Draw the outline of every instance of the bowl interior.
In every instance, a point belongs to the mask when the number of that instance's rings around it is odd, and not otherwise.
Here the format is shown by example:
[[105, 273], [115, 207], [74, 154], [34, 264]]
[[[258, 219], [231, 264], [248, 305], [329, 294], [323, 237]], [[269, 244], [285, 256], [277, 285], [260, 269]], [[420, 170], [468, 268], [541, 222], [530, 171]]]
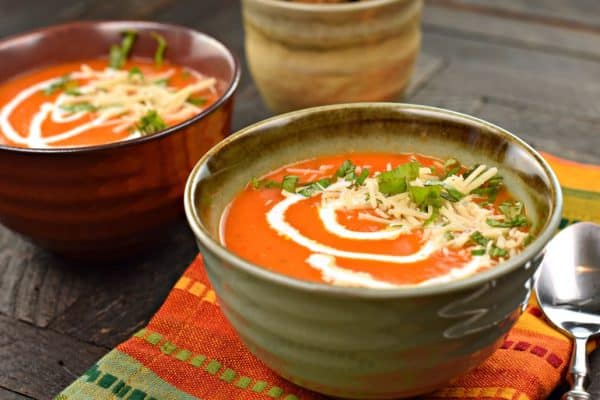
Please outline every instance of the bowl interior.
[[123, 31], [134, 30], [139, 32], [130, 55], [139, 57], [152, 58], [156, 49], [156, 42], [148, 33], [153, 32], [160, 33], [167, 41], [168, 45], [165, 55], [166, 59], [177, 64], [197, 69], [218, 79], [223, 92], [234, 81], [236, 72], [235, 59], [227, 49], [217, 41], [206, 35], [184, 27], [159, 23], [136, 21], [116, 21], [112, 22], [79, 22], [55, 26], [12, 37], [0, 42], [0, 57], [11, 62], [0, 63], [0, 76], [5, 80], [34, 69], [58, 63], [100, 57], [107, 57], [111, 45], [120, 43]]
[[[220, 217], [230, 201], [254, 176], [258, 177], [285, 164], [315, 157], [350, 152], [412, 152], [444, 158], [455, 157], [468, 166], [477, 163], [498, 167], [509, 189], [518, 198], [524, 201], [532, 222], [532, 232], [539, 237], [519, 256], [530, 257], [550, 238], [547, 232], [558, 223], [560, 208], [560, 191], [555, 176], [538, 154], [516, 137], [489, 123], [464, 115], [430, 107], [385, 103], [356, 103], [345, 105], [327, 106], [290, 113], [251, 126], [226, 139], [210, 151], [198, 164], [188, 182], [188, 198], [192, 224], [200, 238], [217, 244]], [[490, 270], [499, 270], [500, 266]]]

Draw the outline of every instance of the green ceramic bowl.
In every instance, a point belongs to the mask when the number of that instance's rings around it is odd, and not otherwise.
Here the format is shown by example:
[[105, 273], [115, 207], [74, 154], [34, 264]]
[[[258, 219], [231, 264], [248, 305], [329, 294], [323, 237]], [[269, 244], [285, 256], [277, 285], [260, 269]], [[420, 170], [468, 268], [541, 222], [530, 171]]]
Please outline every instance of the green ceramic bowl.
[[[430, 392], [481, 363], [496, 349], [521, 313], [530, 293], [532, 277], [540, 261], [542, 250], [558, 227], [562, 206], [560, 186], [554, 174], [539, 154], [518, 138], [497, 126], [469, 116], [432, 107], [387, 103], [354, 103], [313, 108], [282, 115], [252, 125], [227, 138], [211, 150], [199, 161], [188, 180], [185, 195], [186, 214], [204, 258], [208, 275], [217, 293], [222, 310], [251, 352], [280, 375], [304, 387], [333, 396], [353, 398], [388, 398], [407, 397]], [[219, 219], [226, 206], [253, 176], [259, 176], [284, 164], [309, 158], [354, 150], [359, 151], [416, 152], [443, 158], [456, 157], [466, 164], [482, 163], [499, 167], [513, 193], [527, 204], [536, 238], [521, 254], [491, 269], [468, 278], [435, 285], [385, 290], [337, 287], [290, 278], [262, 268], [234, 255], [218, 242]]]

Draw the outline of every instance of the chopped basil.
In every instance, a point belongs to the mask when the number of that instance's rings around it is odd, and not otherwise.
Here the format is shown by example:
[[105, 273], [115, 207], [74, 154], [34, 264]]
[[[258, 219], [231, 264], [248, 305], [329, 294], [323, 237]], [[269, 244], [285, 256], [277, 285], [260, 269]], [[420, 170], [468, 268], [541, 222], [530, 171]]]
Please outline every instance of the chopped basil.
[[458, 174], [462, 168], [460, 163], [457, 159], [452, 158], [448, 159], [444, 162], [444, 179], [450, 176]]
[[519, 215], [521, 216], [517, 216], [515, 219], [508, 221], [500, 221], [493, 219], [490, 218], [486, 219], [486, 223], [490, 226], [493, 227], [506, 228], [519, 227], [526, 226], [527, 224], [527, 220], [524, 215]]
[[136, 32], [131, 30], [123, 32], [123, 38], [120, 45], [112, 45], [110, 49], [109, 58], [109, 67], [116, 69], [121, 69], [124, 65], [128, 57], [136, 38]]
[[261, 180], [255, 177], [253, 177], [251, 181], [252, 185], [255, 189], [266, 188], [281, 188], [281, 184], [279, 182], [271, 180]]
[[139, 77], [140, 81], [144, 79], [144, 75], [140, 68], [136, 66], [135, 66], [129, 70], [128, 74], [128, 78], [131, 80], [132, 80], [137, 77]]
[[503, 179], [500, 175], [496, 175], [488, 180], [484, 186], [477, 188], [470, 192], [483, 197], [487, 197], [487, 202], [492, 203], [495, 201], [498, 194], [503, 184]]
[[282, 181], [281, 186], [282, 190], [292, 193], [295, 193], [296, 187], [298, 183], [299, 179], [299, 177], [291, 175], [287, 176], [285, 176]]
[[162, 86], [167, 86], [168, 84], [168, 79], [158, 79], [153, 82], [155, 85]]
[[207, 99], [202, 97], [197, 97], [195, 98], [189, 97], [186, 101], [191, 104], [197, 106], [204, 105], [207, 101]]
[[482, 235], [479, 231], [476, 231], [470, 235], [470, 239], [477, 244], [486, 247], [490, 239], [487, 238]]
[[383, 172], [377, 176], [380, 192], [388, 196], [406, 192], [408, 183], [418, 177], [419, 173], [420, 163], [412, 161], [397, 167], [390, 171]]
[[310, 183], [301, 188], [297, 193], [302, 195], [306, 197], [311, 197], [316, 193], [321, 191], [331, 185], [332, 181], [330, 178], [322, 178], [315, 182]]
[[88, 102], [83, 102], [79, 103], [67, 104], [62, 104], [60, 107], [62, 110], [73, 113], [82, 112], [92, 112], [97, 110], [98, 108], [90, 103]]
[[155, 110], [149, 110], [140, 120], [136, 126], [137, 129], [143, 137], [144, 136], [149, 135], [158, 132], [168, 127], [165, 122]]
[[65, 92], [67, 95], [74, 96], [80, 96], [83, 94], [82, 93], [79, 89], [79, 84], [76, 82], [75, 81], [71, 81], [67, 86], [66, 90], [65, 88]]
[[[336, 172], [336, 176], [343, 178], [344, 178], [350, 175], [354, 175], [355, 170], [356, 166], [354, 164], [351, 160], [345, 160]], [[353, 180], [354, 176], [352, 176]]]
[[431, 216], [426, 220], [424, 221], [423, 226], [427, 226], [432, 223], [436, 221], [439, 216], [439, 208], [437, 207], [433, 207]]
[[507, 255], [509, 253], [504, 249], [493, 246], [491, 246], [489, 253], [490, 256], [493, 257], [497, 258], [498, 257], [503, 257]]
[[357, 176], [354, 182], [354, 184], [358, 186], [363, 185], [369, 174], [369, 169], [365, 168], [364, 168], [359, 175], [360, 176]]
[[70, 82], [73, 82], [70, 77], [70, 74], [65, 74], [67, 75], [64, 75], [60, 78], [56, 80], [47, 87], [42, 90], [42, 92], [46, 95], [51, 95], [60, 90], [63, 90], [67, 88]]
[[527, 220], [523, 212], [523, 203], [519, 201], [513, 202], [504, 202], [500, 204], [499, 209], [505, 217], [505, 221], [500, 221], [493, 219], [487, 219], [486, 221], [490, 226], [495, 227], [504, 227], [506, 228], [527, 226]]
[[479, 248], [471, 250], [471, 254], [475, 256], [481, 256], [485, 255], [486, 250], [482, 248]]
[[460, 200], [464, 197], [464, 194], [457, 190], [451, 187], [447, 187], [444, 189], [446, 190], [441, 193], [441, 197], [447, 200], [452, 202], [456, 202]]
[[440, 186], [428, 186], [424, 187], [414, 186], [409, 186], [408, 190], [411, 198], [419, 207], [424, 210], [427, 206], [431, 206], [435, 208], [439, 208], [442, 206], [443, 202], [441, 195], [442, 187]]
[[164, 60], [164, 54], [167, 47], [167, 43], [164, 37], [161, 35], [153, 32], [151, 35], [157, 42], [157, 49], [156, 49], [154, 57], [154, 61], [156, 66], [160, 66], [163, 64]]

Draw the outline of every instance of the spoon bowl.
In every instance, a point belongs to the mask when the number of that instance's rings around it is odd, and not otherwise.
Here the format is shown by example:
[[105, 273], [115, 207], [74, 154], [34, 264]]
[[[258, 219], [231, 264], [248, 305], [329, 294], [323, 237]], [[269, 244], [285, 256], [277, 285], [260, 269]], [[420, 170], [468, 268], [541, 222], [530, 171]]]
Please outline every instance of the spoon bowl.
[[570, 371], [570, 380], [572, 384], [572, 390], [565, 394], [565, 399], [592, 399], [585, 389], [587, 378], [586, 343], [589, 338], [600, 333], [600, 225], [585, 222], [572, 225], [556, 235], [547, 247], [535, 288], [539, 303], [544, 313], [550, 321], [575, 341]]

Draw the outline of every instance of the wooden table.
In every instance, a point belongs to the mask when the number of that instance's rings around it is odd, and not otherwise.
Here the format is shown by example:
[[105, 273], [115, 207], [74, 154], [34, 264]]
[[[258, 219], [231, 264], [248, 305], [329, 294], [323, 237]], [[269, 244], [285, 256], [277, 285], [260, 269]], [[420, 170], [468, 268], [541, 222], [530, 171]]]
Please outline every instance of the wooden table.
[[[476, 115], [505, 127], [540, 149], [580, 161], [600, 163], [600, 0], [432, 0], [427, 3], [423, 18], [423, 49], [405, 101], [440, 106]], [[99, 268], [65, 263], [0, 226], [0, 399], [49, 399], [73, 380], [103, 354], [146, 324], [163, 301], [171, 287], [197, 252], [191, 235], [182, 219], [171, 226], [162, 244], [151, 254], [132, 263]], [[131, 0], [127, 1], [69, 0], [0, 0], [0, 37], [42, 26], [77, 19], [149, 19], [186, 25], [211, 34], [228, 45], [243, 61], [243, 78], [237, 94], [234, 129], [271, 115], [261, 101], [243, 60], [243, 34], [238, 0]], [[600, 351], [592, 359], [592, 392], [600, 398]]]

